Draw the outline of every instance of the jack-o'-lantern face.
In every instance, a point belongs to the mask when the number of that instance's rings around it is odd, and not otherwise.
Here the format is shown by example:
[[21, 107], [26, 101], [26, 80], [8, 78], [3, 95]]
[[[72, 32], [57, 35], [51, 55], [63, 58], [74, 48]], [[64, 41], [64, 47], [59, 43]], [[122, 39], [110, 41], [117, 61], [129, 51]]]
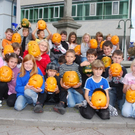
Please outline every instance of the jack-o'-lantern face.
[[21, 22], [21, 26], [25, 28], [28, 28], [29, 27], [29, 23], [28, 19], [24, 18], [23, 18]]
[[130, 103], [135, 103], [135, 89], [132, 90], [131, 88], [127, 90], [126, 95], [126, 100]]
[[0, 81], [3, 82], [7, 82], [11, 81], [13, 75], [13, 71], [7, 66], [2, 66], [0, 69]]
[[43, 77], [41, 75], [37, 74], [33, 75], [29, 80], [28, 85], [32, 86], [36, 88], [40, 88], [42, 86], [43, 82]]
[[118, 63], [113, 63], [112, 65], [111, 63], [110, 70], [113, 77], [117, 77], [121, 75], [120, 74], [122, 70], [121, 65]]
[[84, 66], [83, 69], [83, 73], [86, 74], [92, 74], [92, 69], [91, 64], [87, 66]]
[[21, 42], [21, 35], [18, 33], [14, 33], [12, 37], [12, 43], [16, 42], [20, 44]]
[[77, 45], [74, 49], [74, 50], [77, 55], [81, 55], [81, 45]]
[[4, 48], [4, 52], [3, 50], [4, 54], [5, 55], [11, 53], [15, 52], [14, 51], [12, 45], [6, 45]]
[[36, 41], [30, 41], [28, 44], [28, 50], [29, 54], [33, 55], [34, 57], [38, 57], [40, 54], [40, 50], [39, 46]]
[[66, 86], [72, 86], [70, 87], [77, 85], [79, 82], [79, 77], [77, 73], [78, 72], [72, 71], [66, 71], [63, 76], [63, 84], [64, 82]]
[[90, 42], [90, 48], [95, 49], [99, 46], [98, 45], [96, 39], [91, 39]]
[[109, 67], [111, 64], [112, 63], [111, 58], [106, 56], [107, 57], [103, 57], [102, 60], [103, 64], [104, 63], [105, 68]]
[[49, 92], [55, 92], [55, 90], [57, 86], [57, 82], [55, 78], [53, 77], [48, 77], [46, 81], [47, 87], [46, 85], [46, 90]]
[[39, 30], [43, 30], [46, 29], [46, 22], [43, 20], [39, 20], [38, 23], [38, 28]]
[[61, 35], [58, 33], [54, 33], [52, 37], [52, 42], [55, 43], [60, 43], [61, 41]]
[[94, 107], [97, 107], [95, 108], [100, 109], [101, 107], [105, 107], [107, 103], [107, 98], [105, 94], [101, 91], [96, 91], [92, 94], [91, 101]]

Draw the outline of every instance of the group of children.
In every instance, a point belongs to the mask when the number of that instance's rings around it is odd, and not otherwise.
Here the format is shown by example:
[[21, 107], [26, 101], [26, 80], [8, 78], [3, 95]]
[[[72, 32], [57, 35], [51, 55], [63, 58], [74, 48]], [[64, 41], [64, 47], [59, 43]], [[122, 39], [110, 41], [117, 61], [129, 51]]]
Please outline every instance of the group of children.
[[[82, 38], [81, 49], [81, 56], [76, 54], [73, 49], [77, 46], [77, 36], [75, 32], [71, 32], [68, 38], [68, 42], [66, 42], [67, 35], [67, 31], [60, 32], [62, 39], [60, 44], [51, 42], [52, 35], [47, 26], [46, 29], [49, 35], [45, 38], [44, 30], [38, 30], [38, 25], [32, 33], [31, 25], [29, 22], [29, 28], [23, 28], [22, 33], [23, 35], [21, 44], [17, 43], [12, 43], [11, 41], [13, 30], [8, 28], [5, 33], [6, 37], [2, 43], [3, 48], [8, 44], [12, 45], [15, 53], [11, 53], [4, 55], [2, 51], [3, 58], [0, 57], [0, 67], [5, 65], [11, 68], [13, 72], [13, 76], [11, 82], [0, 82], [0, 106], [2, 106], [2, 100], [7, 98], [7, 105], [14, 108], [19, 111], [24, 109], [28, 104], [33, 104], [35, 113], [42, 113], [44, 104], [49, 103], [55, 104], [53, 110], [63, 115], [66, 111], [65, 107], [77, 107], [80, 113], [84, 118], [91, 119], [96, 112], [101, 119], [110, 119], [110, 114], [109, 105], [115, 107], [116, 103], [118, 104], [118, 107], [121, 111], [124, 117], [135, 117], [135, 103], [130, 103], [126, 101], [125, 96], [126, 91], [132, 86], [134, 88], [135, 80], [135, 61], [134, 59], [131, 65], [131, 71], [133, 72], [127, 74], [126, 68], [122, 66], [122, 70], [119, 77], [113, 77], [109, 66], [105, 70], [104, 64], [101, 60], [102, 58], [107, 56], [111, 58], [112, 63], [118, 63], [120, 64], [123, 59], [123, 53], [119, 48], [119, 44], [114, 46], [111, 42], [111, 34], [107, 35], [106, 40], [103, 44], [102, 49], [100, 48], [100, 44], [103, 39], [103, 35], [101, 32], [97, 32], [95, 37], [97, 41], [98, 45], [97, 49], [90, 49], [90, 42], [89, 44], [91, 38], [89, 34], [85, 33]], [[91, 101], [91, 96], [98, 89], [105, 93], [107, 100], [106, 106], [101, 108], [97, 110], [93, 105]], [[66, 71], [76, 71], [79, 77], [79, 83], [74, 86], [67, 86], [62, 80], [63, 76]], [[30, 40], [35, 40], [38, 44], [40, 49], [41, 55], [35, 58], [32, 55], [28, 54], [28, 47], [27, 45]], [[43, 78], [43, 83], [41, 87], [37, 88], [30, 86], [28, 82], [31, 76], [35, 74], [40, 74]], [[54, 93], [47, 92], [46, 87], [47, 87], [46, 80], [49, 77], [55, 77], [57, 81], [57, 86]], [[90, 65], [91, 63], [92, 69], [92, 73], [88, 74], [83, 74], [83, 67]], [[19, 31], [22, 27], [21, 26], [15, 30], [15, 32]], [[37, 32], [38, 39], [35, 35], [36, 31]], [[87, 102], [84, 106], [84, 99]]]

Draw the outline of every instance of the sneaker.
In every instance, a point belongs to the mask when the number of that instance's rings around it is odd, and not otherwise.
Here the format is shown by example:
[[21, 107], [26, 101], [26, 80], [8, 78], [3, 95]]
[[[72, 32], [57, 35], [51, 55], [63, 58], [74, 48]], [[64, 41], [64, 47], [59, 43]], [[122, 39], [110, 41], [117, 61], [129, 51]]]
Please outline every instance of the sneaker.
[[79, 103], [75, 105], [74, 108], [79, 109], [82, 105], [82, 103]]
[[66, 109], [65, 111], [64, 104], [62, 103], [60, 103], [58, 104], [53, 107], [54, 111], [55, 111], [63, 115], [64, 113], [65, 115]]
[[34, 108], [34, 112], [37, 113], [43, 113], [43, 106], [40, 104], [36, 104], [36, 106]]

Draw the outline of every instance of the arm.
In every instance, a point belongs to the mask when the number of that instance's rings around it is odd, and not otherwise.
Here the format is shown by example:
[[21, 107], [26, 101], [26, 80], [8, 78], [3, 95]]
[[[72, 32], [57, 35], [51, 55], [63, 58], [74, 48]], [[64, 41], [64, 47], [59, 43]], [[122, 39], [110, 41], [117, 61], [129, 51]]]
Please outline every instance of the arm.
[[36, 33], [38, 29], [38, 24], [36, 24], [36, 28], [35, 29], [32, 33], [32, 36], [33, 40], [36, 40], [35, 32]]
[[20, 23], [20, 26], [15, 29], [14, 32], [15, 33], [17, 33], [22, 27]]
[[90, 65], [90, 62], [86, 61], [82, 62], [80, 65], [81, 67]]
[[46, 25], [46, 29], [48, 33], [48, 36], [46, 38], [48, 41], [52, 35], [50, 31]]
[[65, 83], [64, 84], [61, 77], [60, 83], [61, 87], [67, 90], [68, 88], [69, 90], [70, 86], [66, 86]]
[[129, 87], [129, 85], [128, 84], [124, 84], [123, 89], [123, 93], [127, 93], [126, 92]]

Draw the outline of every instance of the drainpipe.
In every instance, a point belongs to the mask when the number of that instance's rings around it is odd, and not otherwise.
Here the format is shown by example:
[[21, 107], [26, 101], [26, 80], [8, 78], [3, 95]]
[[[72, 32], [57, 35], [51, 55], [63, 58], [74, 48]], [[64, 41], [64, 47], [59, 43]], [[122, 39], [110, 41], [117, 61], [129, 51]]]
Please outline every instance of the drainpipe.
[[12, 20], [13, 12], [13, 5], [15, 0], [13, 0], [12, 3], [11, 7], [12, 5], [11, 10], [11, 27], [12, 29], [13, 18]]

